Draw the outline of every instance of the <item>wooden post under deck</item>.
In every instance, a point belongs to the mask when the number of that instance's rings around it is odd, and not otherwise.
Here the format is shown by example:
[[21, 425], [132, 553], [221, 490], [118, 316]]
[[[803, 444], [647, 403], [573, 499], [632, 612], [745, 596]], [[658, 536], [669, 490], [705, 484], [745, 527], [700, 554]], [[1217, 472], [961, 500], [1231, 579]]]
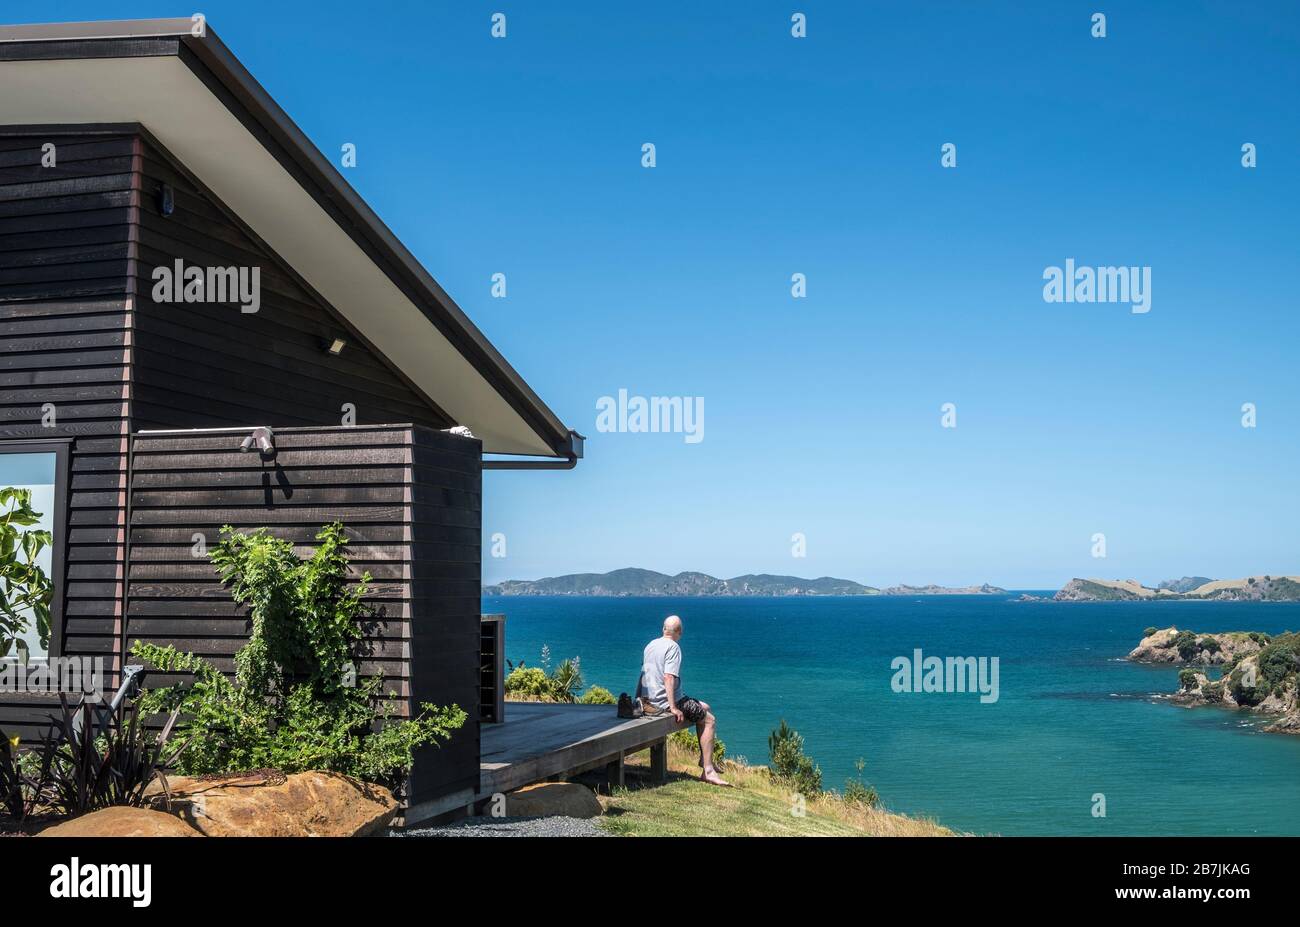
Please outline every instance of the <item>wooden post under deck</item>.
[[664, 782], [667, 778], [667, 742], [665, 738], [650, 747], [650, 771], [652, 780], [656, 782]]

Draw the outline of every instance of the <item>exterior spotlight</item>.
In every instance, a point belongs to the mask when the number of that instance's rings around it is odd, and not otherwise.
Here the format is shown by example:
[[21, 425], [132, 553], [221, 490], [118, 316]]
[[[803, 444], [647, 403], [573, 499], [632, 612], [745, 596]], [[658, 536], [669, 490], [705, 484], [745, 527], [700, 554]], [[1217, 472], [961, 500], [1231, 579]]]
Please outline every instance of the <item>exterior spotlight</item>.
[[165, 217], [169, 217], [174, 213], [175, 205], [174, 189], [169, 184], [163, 184], [159, 190], [158, 199], [158, 208], [161, 215]]
[[243, 441], [240, 446], [240, 452], [248, 452], [255, 446], [260, 454], [267, 456], [275, 454], [272, 431], [269, 427], [259, 426], [247, 437]]
[[341, 338], [334, 338], [327, 348], [328, 353], [333, 356], [339, 356], [346, 346], [346, 341]]

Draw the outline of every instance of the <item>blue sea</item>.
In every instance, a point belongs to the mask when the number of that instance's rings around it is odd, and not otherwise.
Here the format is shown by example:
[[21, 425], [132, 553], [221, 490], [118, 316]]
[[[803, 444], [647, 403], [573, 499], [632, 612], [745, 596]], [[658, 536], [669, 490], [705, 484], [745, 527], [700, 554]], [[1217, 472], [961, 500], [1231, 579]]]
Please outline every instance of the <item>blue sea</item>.
[[[1177, 668], [1136, 665], [1124, 659], [1147, 627], [1175, 625], [1201, 632], [1256, 630], [1273, 633], [1300, 628], [1300, 603], [1091, 603], [1019, 602], [1012, 596], [757, 598], [682, 598], [489, 597], [482, 611], [506, 614], [506, 655], [535, 666], [546, 644], [554, 662], [578, 655], [587, 681], [618, 693], [635, 687], [643, 648], [670, 612], [683, 616], [684, 691], [711, 704], [729, 754], [767, 762], [767, 734], [784, 718], [805, 737], [807, 753], [821, 766], [825, 787], [841, 788], [862, 757], [864, 774], [890, 810], [925, 815], [962, 832], [1010, 835], [1300, 835], [1300, 737], [1260, 732], [1264, 719], [1211, 707], [1183, 709], [1162, 698], [1177, 689]], [[895, 693], [890, 686], [893, 659], [918, 649], [926, 656], [999, 657], [1000, 699], [988, 705], [971, 693]], [[1095, 816], [1096, 796], [1104, 796], [1105, 817]]]

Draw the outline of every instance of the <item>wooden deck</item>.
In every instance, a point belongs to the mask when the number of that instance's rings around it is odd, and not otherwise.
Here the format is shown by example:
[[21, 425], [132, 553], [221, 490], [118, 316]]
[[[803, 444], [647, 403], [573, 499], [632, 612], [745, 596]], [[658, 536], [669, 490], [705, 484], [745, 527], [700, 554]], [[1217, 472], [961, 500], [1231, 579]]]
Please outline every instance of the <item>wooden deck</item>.
[[515, 702], [505, 704], [505, 723], [482, 725], [481, 734], [479, 800], [538, 782], [556, 779], [604, 767], [608, 769], [611, 780], [621, 784], [623, 756], [650, 748], [652, 773], [660, 777], [666, 773], [665, 741], [668, 734], [691, 725], [677, 723], [670, 715], [628, 720], [618, 718], [615, 706]]

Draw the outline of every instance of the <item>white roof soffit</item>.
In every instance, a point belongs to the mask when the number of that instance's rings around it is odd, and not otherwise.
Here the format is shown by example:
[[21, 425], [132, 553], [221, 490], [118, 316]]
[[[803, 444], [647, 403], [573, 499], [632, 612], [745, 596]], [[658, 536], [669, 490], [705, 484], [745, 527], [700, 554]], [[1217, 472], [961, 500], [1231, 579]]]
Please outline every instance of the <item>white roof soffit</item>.
[[189, 19], [0, 27], [0, 126], [140, 123], [438, 405], [482, 440], [484, 453], [564, 457], [574, 453], [569, 432], [422, 267], [208, 29], [204, 37], [193, 37]]

